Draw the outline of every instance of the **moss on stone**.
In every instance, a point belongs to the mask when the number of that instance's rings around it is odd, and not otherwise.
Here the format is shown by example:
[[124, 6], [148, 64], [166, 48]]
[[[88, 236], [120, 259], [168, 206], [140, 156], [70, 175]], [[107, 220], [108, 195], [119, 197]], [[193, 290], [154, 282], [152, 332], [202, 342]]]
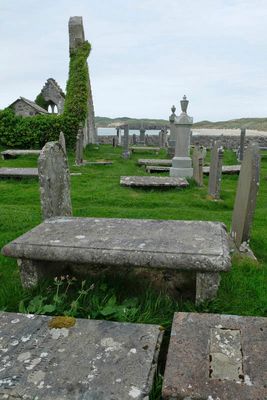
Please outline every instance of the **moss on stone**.
[[65, 328], [69, 328], [75, 325], [76, 321], [77, 320], [73, 317], [67, 316], [55, 316], [57, 317], [53, 317], [49, 322], [48, 325], [50, 329], [56, 328], [57, 329]]

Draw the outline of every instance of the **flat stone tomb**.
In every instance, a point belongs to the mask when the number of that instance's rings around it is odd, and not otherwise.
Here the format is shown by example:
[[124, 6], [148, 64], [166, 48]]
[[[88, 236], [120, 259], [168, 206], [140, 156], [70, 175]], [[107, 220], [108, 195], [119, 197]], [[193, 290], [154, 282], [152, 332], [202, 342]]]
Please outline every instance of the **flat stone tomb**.
[[84, 319], [69, 319], [71, 327], [57, 328], [51, 327], [52, 318], [47, 316], [7, 313], [1, 312], [0, 317], [0, 336], [1, 340], [0, 365], [0, 393], [1, 399], [10, 399], [17, 398], [50, 400], [55, 399], [103, 399], [107, 400], [120, 399], [147, 399], [150, 391], [157, 363], [158, 353], [162, 338], [162, 333], [157, 325], [122, 323]]
[[5, 255], [19, 259], [21, 277], [23, 286], [28, 287], [36, 285], [41, 278], [62, 274], [62, 271], [75, 275], [88, 273], [93, 266], [99, 269], [109, 267], [114, 271], [126, 268], [145, 268], [179, 271], [192, 271], [194, 277], [196, 274], [196, 290], [193, 287], [193, 294], [196, 291], [196, 302], [215, 297], [219, 284], [219, 272], [229, 270], [231, 266], [231, 261], [229, 253], [228, 236], [224, 225], [218, 222], [194, 221], [126, 219], [57, 217], [46, 220], [35, 228], [6, 245], [1, 251]]
[[[235, 174], [239, 174], [241, 169], [241, 165], [229, 165], [225, 166], [222, 166], [222, 173], [225, 174], [230, 174], [228, 175]], [[208, 165], [207, 167], [203, 167], [203, 174], [204, 174], [208, 175], [210, 171], [210, 167]]]
[[36, 168], [0, 168], [0, 177], [9, 178], [7, 177], [14, 178], [34, 177], [38, 178], [38, 169]]
[[163, 187], [167, 188], [180, 187], [187, 187], [189, 184], [186, 178], [172, 177], [164, 177], [144, 176], [122, 176], [120, 179], [120, 185], [130, 187]]
[[111, 165], [114, 163], [111, 161], [96, 161], [92, 162], [88, 161], [84, 161], [82, 165], [93, 165], [91, 166], [99, 165]]
[[129, 150], [133, 152], [138, 151], [153, 151], [158, 152], [160, 151], [160, 147], [142, 146], [144, 147], [140, 146], [133, 146], [129, 147]]
[[11, 158], [15, 158], [21, 155], [38, 155], [40, 154], [40, 150], [6, 150], [2, 152], [1, 151], [2, 158], [5, 159]]
[[146, 172], [152, 173], [154, 172], [159, 173], [164, 172], [168, 172], [170, 171], [170, 167], [164, 166], [153, 166], [147, 165], [146, 168]]
[[267, 399], [267, 360], [266, 356], [267, 350], [266, 332], [267, 328], [267, 318], [247, 317], [224, 315], [188, 313], [175, 313], [174, 316], [162, 391], [164, 400], [179, 399], [262, 400]]
[[139, 165], [146, 165], [159, 166], [157, 165], [166, 166], [171, 166], [172, 164], [172, 160], [166, 159], [139, 159], [138, 162]]

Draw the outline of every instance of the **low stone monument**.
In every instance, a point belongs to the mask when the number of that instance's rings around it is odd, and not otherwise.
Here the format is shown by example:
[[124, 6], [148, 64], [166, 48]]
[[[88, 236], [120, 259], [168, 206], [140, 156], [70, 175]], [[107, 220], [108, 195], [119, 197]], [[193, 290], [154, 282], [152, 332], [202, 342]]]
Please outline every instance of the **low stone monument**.
[[78, 133], [76, 139], [76, 147], [75, 160], [75, 164], [78, 166], [83, 164], [83, 148], [84, 138], [83, 129], [81, 125], [78, 130]]
[[190, 157], [190, 141], [191, 129], [193, 122], [193, 118], [187, 115], [187, 109], [189, 101], [186, 98], [186, 96], [184, 96], [180, 103], [181, 105], [182, 112], [179, 117], [175, 117], [173, 124], [173, 129], [175, 133], [175, 155], [172, 161], [172, 166], [170, 169], [170, 176], [175, 177], [192, 177], [193, 175], [192, 161]]
[[196, 182], [198, 186], [203, 186], [203, 158], [202, 153], [197, 145], [194, 148], [192, 160], [193, 160], [193, 177]]
[[252, 225], [253, 217], [256, 205], [256, 199], [259, 186], [260, 168], [260, 162], [259, 147], [257, 143], [250, 143], [245, 152], [240, 172], [232, 219], [231, 237], [232, 237], [237, 247], [240, 248], [241, 244], [248, 241], [250, 237], [250, 230]]
[[38, 161], [38, 168], [40, 187], [40, 194], [42, 213], [43, 219], [59, 216], [72, 216], [72, 209], [70, 191], [70, 176], [67, 158], [61, 145], [57, 142], [48, 142], [41, 151]]
[[124, 127], [123, 145], [123, 150], [122, 157], [126, 159], [128, 159], [129, 158], [131, 153], [130, 154], [129, 147], [129, 127], [130, 126], [126, 125]]
[[175, 113], [176, 109], [177, 108], [173, 105], [171, 109], [172, 113], [169, 118], [170, 124], [170, 136], [168, 142], [168, 156], [173, 157], [174, 157], [175, 153], [175, 142], [176, 140], [175, 135], [174, 122], [177, 117]]
[[61, 131], [60, 133], [58, 142], [60, 143], [65, 154], [66, 155], [67, 155], [66, 144], [64, 133]]
[[218, 141], [214, 143], [211, 153], [211, 159], [209, 175], [209, 180], [208, 193], [212, 198], [216, 200], [220, 199], [221, 184], [222, 176], [222, 171], [223, 153], [223, 149], [221, 146], [219, 141]]

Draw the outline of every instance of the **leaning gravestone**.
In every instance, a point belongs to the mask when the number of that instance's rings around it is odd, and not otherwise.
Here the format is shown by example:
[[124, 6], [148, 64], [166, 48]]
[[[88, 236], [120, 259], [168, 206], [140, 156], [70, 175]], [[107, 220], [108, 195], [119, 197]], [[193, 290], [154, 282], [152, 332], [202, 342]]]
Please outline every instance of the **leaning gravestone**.
[[260, 162], [259, 147], [257, 143], [250, 143], [245, 152], [240, 172], [237, 191], [232, 219], [231, 237], [232, 237], [238, 249], [242, 243], [249, 240], [251, 226], [256, 205], [256, 199], [259, 186]]
[[198, 186], [203, 186], [203, 157], [198, 146], [195, 146], [194, 149], [192, 158], [193, 166], [193, 177], [196, 182]]
[[64, 151], [65, 155], [67, 155], [66, 144], [64, 133], [61, 131], [59, 136], [59, 140], [58, 141], [62, 147], [63, 151]]
[[217, 201], [220, 197], [221, 184], [222, 176], [222, 171], [223, 153], [223, 149], [220, 144], [220, 142], [215, 142], [212, 149], [211, 154], [210, 172], [209, 175], [209, 185], [208, 192], [211, 197]]
[[70, 193], [70, 176], [67, 158], [61, 145], [57, 142], [48, 142], [41, 151], [38, 161], [38, 169], [40, 185], [40, 193], [42, 213], [43, 219], [58, 216], [72, 216], [72, 209]]
[[241, 161], [243, 160], [244, 153], [245, 141], [246, 129], [244, 128], [241, 129], [240, 138], [240, 143], [238, 155], [238, 160]]
[[83, 142], [84, 140], [83, 129], [80, 125], [76, 139], [76, 147], [75, 160], [75, 164], [78, 165], [82, 165], [83, 163]]

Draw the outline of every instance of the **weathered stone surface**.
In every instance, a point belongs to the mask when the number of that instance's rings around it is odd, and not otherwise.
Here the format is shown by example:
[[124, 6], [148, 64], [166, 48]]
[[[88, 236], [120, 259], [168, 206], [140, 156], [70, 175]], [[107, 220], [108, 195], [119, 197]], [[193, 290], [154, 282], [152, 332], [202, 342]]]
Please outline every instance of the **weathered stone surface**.
[[[227, 166], [222, 166], [222, 174], [228, 174], [230, 175], [235, 174], [239, 174], [241, 169], [241, 166], [239, 165], [225, 165]], [[203, 174], [208, 175], [210, 171], [210, 167], [206, 166], [208, 167], [203, 167]]]
[[139, 165], [152, 165], [159, 166], [157, 165], [167, 166], [171, 166], [172, 164], [172, 160], [166, 159], [139, 159], [138, 162]]
[[64, 93], [57, 82], [53, 78], [49, 78], [46, 82], [41, 91], [41, 93], [46, 102], [48, 102], [52, 110], [53, 115], [55, 113], [62, 114], [64, 110], [65, 95]]
[[158, 147], [153, 147], [149, 146], [143, 147], [139, 146], [133, 147], [135, 146], [131, 146], [130, 148], [129, 146], [129, 150], [131, 150], [133, 152], [144, 151], [148, 152], [151, 151], [155, 151], [157, 154], [160, 150], [160, 148]]
[[83, 130], [82, 126], [80, 126], [76, 137], [76, 143], [75, 160], [75, 164], [78, 166], [83, 164], [83, 155], [84, 139]]
[[186, 187], [190, 184], [188, 182], [185, 178], [173, 177], [163, 177], [143, 176], [121, 176], [120, 179], [120, 183], [122, 186], [137, 187], [165, 187], [169, 188], [178, 187]]
[[202, 153], [197, 145], [194, 148], [192, 160], [193, 162], [193, 177], [196, 182], [198, 186], [203, 186], [203, 158]]
[[123, 150], [122, 157], [129, 160], [131, 153], [129, 149], [129, 127], [130, 126], [126, 125], [124, 127], [123, 145]]
[[90, 165], [94, 166], [97, 165], [95, 166], [100, 165], [111, 165], [114, 163], [111, 161], [95, 161], [93, 162], [85, 161], [84, 160], [83, 165]]
[[211, 159], [209, 177], [209, 181], [208, 192], [210, 196], [214, 199], [218, 200], [220, 197], [221, 186], [222, 172], [223, 153], [223, 149], [220, 144], [219, 142], [215, 142], [211, 152]]
[[148, 166], [150, 165], [146, 166], [146, 171], [150, 173], [157, 172], [159, 173], [164, 172], [169, 172], [170, 168], [171, 167], [157, 166]]
[[267, 318], [244, 317], [225, 315], [186, 313], [175, 313], [172, 328], [171, 337], [163, 383], [163, 400], [180, 399], [195, 400], [199, 399], [212, 400], [265, 400], [267, 396], [266, 382], [267, 378], [267, 361], [266, 357], [267, 347], [266, 335], [267, 325]]
[[241, 129], [240, 136], [240, 144], [238, 154], [238, 160], [241, 161], [243, 160], [245, 145], [245, 139], [246, 133], [246, 129], [242, 128], [244, 129]]
[[76, 400], [91, 399], [97, 400], [148, 399], [157, 363], [158, 354], [162, 336], [159, 326], [78, 319], [71, 321], [74, 325], [68, 328], [50, 328], [51, 317], [43, 316], [7, 313], [0, 313], [0, 399], [26, 399], [59, 400], [63, 399]]
[[145, 144], [145, 134], [146, 130], [142, 127], [140, 129], [140, 141], [139, 139], [140, 144]]
[[257, 143], [250, 143], [245, 152], [241, 168], [238, 184], [234, 207], [232, 219], [231, 237], [232, 237], [238, 248], [239, 248], [242, 243], [248, 241], [250, 236], [250, 230], [252, 225], [254, 212], [256, 205], [256, 199], [259, 187], [260, 167], [260, 162], [259, 147]]
[[38, 161], [38, 165], [40, 188], [40, 193], [42, 213], [43, 219], [49, 218], [53, 216], [68, 216], [72, 215], [72, 210], [70, 192], [70, 176], [67, 159], [61, 145], [57, 142], [48, 142], [42, 150]]
[[10, 177], [11, 178], [38, 177], [38, 169], [36, 168], [0, 168], [0, 177], [6, 178]]
[[14, 158], [15, 158], [21, 155], [39, 155], [41, 151], [42, 150], [4, 150], [6, 151], [2, 151], [1, 154], [3, 159]]
[[62, 147], [62, 148], [64, 152], [66, 156], [67, 154], [66, 143], [64, 134], [61, 130], [59, 137], [59, 140], [58, 141]]

